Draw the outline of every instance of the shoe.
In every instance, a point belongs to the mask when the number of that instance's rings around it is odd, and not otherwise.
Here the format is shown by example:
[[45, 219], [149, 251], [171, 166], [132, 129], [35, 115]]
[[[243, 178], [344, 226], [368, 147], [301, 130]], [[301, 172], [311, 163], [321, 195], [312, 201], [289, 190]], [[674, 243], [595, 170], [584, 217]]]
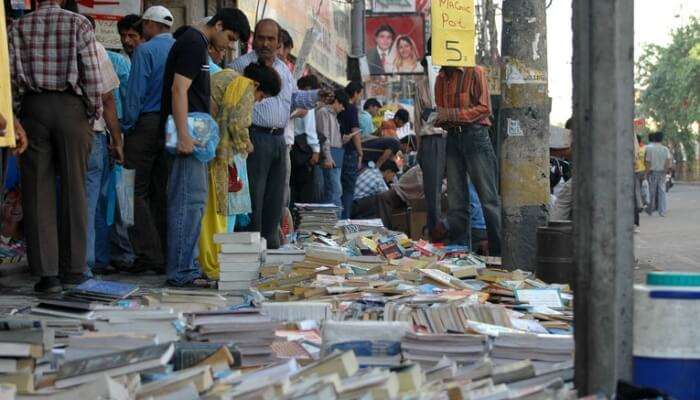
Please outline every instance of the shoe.
[[63, 288], [60, 281], [57, 277], [41, 277], [38, 283], [34, 287], [34, 291], [38, 293], [53, 294], [62, 292]]
[[65, 274], [59, 278], [61, 283], [65, 286], [77, 286], [85, 282], [91, 278], [83, 274]]
[[119, 270], [129, 274], [143, 274], [149, 271], [153, 271], [157, 274], [165, 274], [165, 266], [161, 264], [151, 264], [141, 263], [136, 261], [130, 266]]
[[448, 231], [442, 221], [439, 221], [435, 226], [430, 233], [430, 236], [431, 242], [435, 243], [436, 242], [440, 242], [444, 241], [447, 237], [448, 233]]
[[114, 267], [107, 265], [109, 266], [96, 266], [91, 269], [92, 273], [98, 275], [107, 275], [114, 274], [118, 272]]

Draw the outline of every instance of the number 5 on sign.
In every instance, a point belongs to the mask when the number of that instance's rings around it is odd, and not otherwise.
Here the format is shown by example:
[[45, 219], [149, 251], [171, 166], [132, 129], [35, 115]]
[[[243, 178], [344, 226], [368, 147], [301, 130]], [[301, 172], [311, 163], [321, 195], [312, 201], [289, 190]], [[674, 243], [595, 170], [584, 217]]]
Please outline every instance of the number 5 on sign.
[[433, 0], [431, 13], [432, 39], [432, 47], [431, 51], [434, 64], [444, 66], [475, 66], [475, 45], [474, 0]]

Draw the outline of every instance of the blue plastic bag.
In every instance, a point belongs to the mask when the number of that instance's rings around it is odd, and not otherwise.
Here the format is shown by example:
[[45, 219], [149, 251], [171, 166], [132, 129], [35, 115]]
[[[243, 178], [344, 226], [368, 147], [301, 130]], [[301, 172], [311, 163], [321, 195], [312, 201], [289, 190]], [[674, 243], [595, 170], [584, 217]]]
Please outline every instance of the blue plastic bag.
[[[205, 163], [213, 159], [216, 154], [216, 148], [220, 140], [218, 123], [208, 114], [200, 112], [193, 112], [188, 114], [187, 121], [189, 133], [196, 143], [193, 155], [200, 161]], [[174, 120], [172, 115], [169, 115], [165, 126], [166, 136], [165, 148], [172, 154], [177, 154], [177, 131]]]

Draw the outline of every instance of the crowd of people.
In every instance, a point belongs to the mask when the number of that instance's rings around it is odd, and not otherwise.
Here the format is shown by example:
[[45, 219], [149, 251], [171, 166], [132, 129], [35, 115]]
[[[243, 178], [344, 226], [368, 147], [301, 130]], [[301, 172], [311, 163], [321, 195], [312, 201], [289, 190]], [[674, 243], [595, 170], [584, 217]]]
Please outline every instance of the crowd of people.
[[[497, 160], [488, 135], [491, 112], [486, 75], [481, 67], [443, 67], [435, 85], [435, 104], [431, 104], [427, 76], [419, 77], [413, 117], [403, 107], [390, 110], [375, 99], [362, 100], [363, 86], [358, 81], [336, 90], [325, 89], [312, 73], [294, 80], [289, 53], [294, 44], [290, 35], [273, 19], [258, 20], [252, 32], [252, 49], [228, 63], [225, 59], [236, 42], [247, 44], [252, 31], [246, 15], [236, 8], [223, 8], [211, 17], [172, 32], [174, 17], [165, 6], [152, 6], [141, 15], [127, 15], [117, 25], [122, 51], [109, 51], [96, 41], [93, 20], [63, 7], [64, 0], [40, 0], [38, 9], [16, 20], [9, 29], [10, 60], [21, 175], [29, 266], [40, 279], [35, 288], [36, 292], [57, 293], [65, 285], [79, 284], [93, 274], [165, 272], [168, 285], [180, 287], [212, 287], [209, 271], [217, 269], [215, 234], [237, 230], [260, 231], [271, 250], [283, 245], [292, 224], [289, 209], [296, 202], [318, 202], [338, 204], [341, 218], [380, 218], [392, 228], [391, 212], [419, 199], [426, 202], [428, 234], [432, 240], [471, 246], [473, 230], [491, 255], [500, 254], [500, 202], [496, 187]], [[135, 172], [132, 226], [118, 217], [108, 223], [106, 200], [115, 163]], [[193, 113], [209, 114], [220, 129], [214, 159], [203, 163], [195, 154], [201, 144], [192, 137], [190, 119]], [[410, 40], [392, 39], [396, 53], [412, 60], [417, 56]], [[174, 126], [176, 137], [175, 153], [166, 149], [166, 126]], [[412, 135], [398, 134], [412, 125]], [[396, 69], [408, 68], [396, 58]]]

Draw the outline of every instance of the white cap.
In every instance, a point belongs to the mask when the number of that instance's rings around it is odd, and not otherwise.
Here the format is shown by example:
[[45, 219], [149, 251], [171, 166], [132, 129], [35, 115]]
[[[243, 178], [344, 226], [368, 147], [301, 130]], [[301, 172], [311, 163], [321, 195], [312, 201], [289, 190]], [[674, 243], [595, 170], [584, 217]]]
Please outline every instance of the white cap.
[[174, 20], [173, 16], [170, 11], [166, 8], [162, 6], [152, 6], [147, 9], [141, 17], [142, 20], [148, 20], [160, 23], [170, 27], [173, 25]]

